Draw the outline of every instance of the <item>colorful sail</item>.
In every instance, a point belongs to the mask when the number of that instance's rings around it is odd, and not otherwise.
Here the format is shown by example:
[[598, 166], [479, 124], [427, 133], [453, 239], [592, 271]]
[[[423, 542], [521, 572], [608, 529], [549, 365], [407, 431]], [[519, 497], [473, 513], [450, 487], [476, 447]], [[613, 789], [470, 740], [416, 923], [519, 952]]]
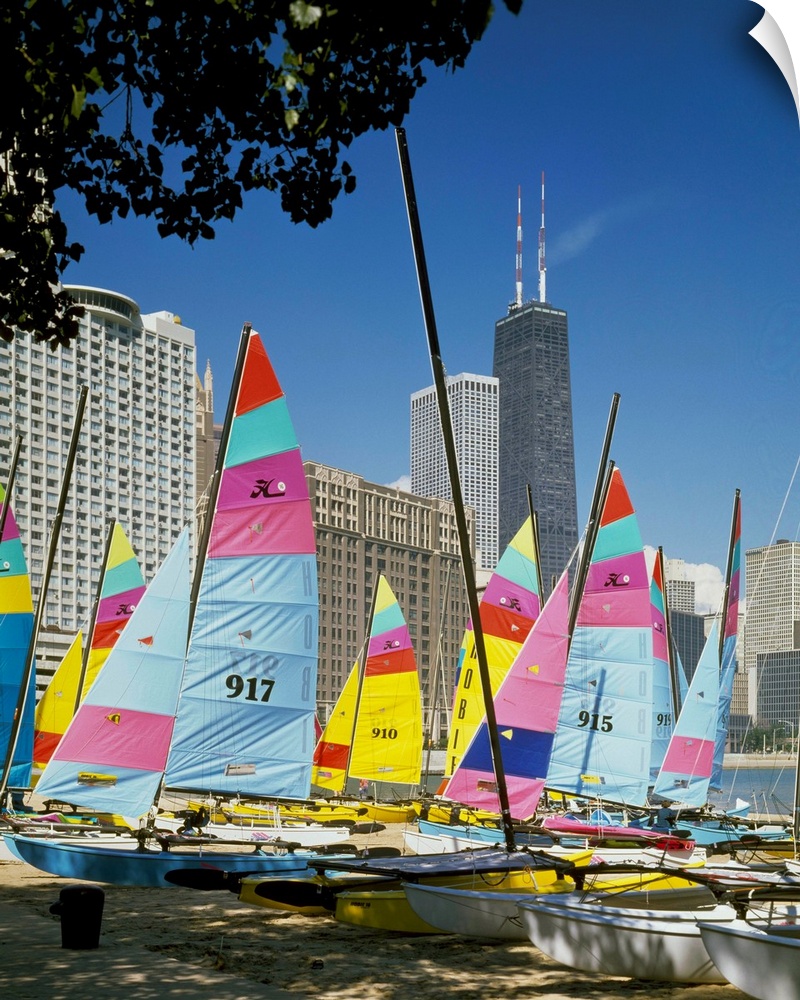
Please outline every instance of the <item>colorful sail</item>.
[[[31, 586], [20, 534], [12, 510], [8, 507], [0, 549], [0, 751], [6, 759], [33, 630], [34, 618]], [[30, 787], [35, 697], [35, 674], [31, 671], [23, 718], [8, 776], [7, 787]], [[0, 513], [3, 508], [6, 494], [4, 488], [0, 485]]]
[[658, 552], [654, 564], [650, 587], [653, 623], [653, 722], [650, 764], [650, 781], [655, 781], [666, 753], [675, 723], [673, 689], [668, 648], [669, 638], [667, 631], [667, 613], [662, 561]]
[[[71, 719], [77, 705], [91, 686], [143, 594], [145, 586], [139, 565], [123, 527], [115, 521], [112, 531], [105, 564], [102, 570], [100, 586], [89, 647], [85, 652], [85, 671], [82, 637], [79, 632], [36, 707], [34, 741], [34, 764], [41, 769], [47, 763]], [[77, 693], [82, 673], [82, 692]]]
[[613, 470], [605, 497], [568, 656], [563, 700], [547, 778], [547, 787], [580, 796], [600, 798], [617, 803], [643, 806], [647, 799], [652, 734], [653, 624], [649, 577], [636, 516], [619, 469]]
[[[568, 575], [565, 571], [532, 628], [494, 697], [494, 707], [512, 820], [524, 820], [533, 816], [544, 786], [562, 698], [568, 647]], [[479, 809], [500, 812], [500, 804], [492, 759], [488, 727], [485, 716], [442, 794], [446, 798]]]
[[712, 771], [720, 686], [719, 623], [715, 620], [698, 663], [679, 716], [662, 766], [654, 786], [654, 794], [668, 800], [679, 802], [688, 807], [701, 807], [706, 804]]
[[314, 754], [311, 782], [315, 786], [340, 794], [345, 790], [348, 774], [348, 763], [354, 728], [354, 721], [357, 709], [360, 667], [357, 662], [351, 670], [332, 712], [318, 740]]
[[189, 533], [185, 528], [137, 606], [66, 731], [37, 784], [37, 794], [93, 810], [113, 812], [134, 819], [147, 812], [155, 800], [165, 766], [176, 713], [185, 656], [189, 617]]
[[[501, 557], [481, 599], [479, 610], [484, 637], [491, 692], [495, 694], [528, 635], [541, 610], [541, 595], [534, 534], [533, 519], [529, 517], [509, 543]], [[458, 660], [452, 718], [445, 761], [445, 776], [452, 775], [484, 716], [484, 702], [481, 680], [475, 653], [474, 635], [470, 621], [465, 632]]]
[[74, 715], [77, 693], [77, 689], [83, 658], [83, 633], [79, 631], [59, 664], [36, 707], [35, 714], [33, 751], [34, 767], [41, 770], [48, 762]]
[[714, 753], [714, 764], [710, 780], [710, 787], [718, 791], [722, 789], [723, 759], [727, 741], [730, 710], [736, 666], [736, 648], [738, 632], [738, 609], [740, 589], [741, 547], [741, 508], [740, 495], [738, 489], [735, 495], [730, 548], [728, 558], [725, 600], [723, 611], [724, 616], [720, 662], [720, 689]]
[[363, 674], [357, 663], [351, 672], [315, 751], [312, 779], [314, 785], [343, 792], [348, 776], [379, 782], [419, 784], [423, 743], [421, 697], [417, 667], [409, 631], [398, 602], [386, 578], [380, 575], [378, 581], [368, 633]]
[[223, 450], [217, 499], [211, 514], [210, 539], [201, 574], [175, 731], [165, 780], [167, 787], [248, 796], [308, 797], [314, 741], [318, 629], [318, 603], [315, 540], [311, 506], [300, 452], [282, 391], [258, 334], [249, 331], [240, 381], [234, 388], [230, 432]]

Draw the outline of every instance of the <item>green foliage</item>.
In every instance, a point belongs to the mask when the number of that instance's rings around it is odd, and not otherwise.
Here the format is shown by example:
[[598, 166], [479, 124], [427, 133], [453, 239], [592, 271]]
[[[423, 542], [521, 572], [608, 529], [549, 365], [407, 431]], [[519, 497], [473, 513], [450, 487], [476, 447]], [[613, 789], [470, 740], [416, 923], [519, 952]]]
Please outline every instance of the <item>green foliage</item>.
[[[74, 189], [101, 223], [133, 213], [155, 219], [160, 236], [176, 235], [187, 242], [213, 238], [215, 222], [233, 217], [242, 204], [242, 192], [264, 188], [277, 193], [292, 221], [317, 226], [331, 216], [334, 199], [355, 189], [357, 179], [342, 154], [358, 135], [400, 124], [424, 79], [423, 63], [454, 70], [463, 66], [474, 42], [482, 36], [492, 14], [491, 0], [423, 0], [405, 5], [353, 0], [339, 6], [294, 0], [128, 0], [16, 0], [0, 12], [0, 53], [15, 94], [0, 110], [0, 272], [0, 335], [9, 340], [17, 328], [54, 343], [68, 343], [77, 333], [76, 311], [56, 286], [68, 261], [80, 259], [83, 247], [68, 241], [67, 229], [54, 203], [59, 188]], [[504, 0], [509, 10], [518, 11], [523, 0]]]

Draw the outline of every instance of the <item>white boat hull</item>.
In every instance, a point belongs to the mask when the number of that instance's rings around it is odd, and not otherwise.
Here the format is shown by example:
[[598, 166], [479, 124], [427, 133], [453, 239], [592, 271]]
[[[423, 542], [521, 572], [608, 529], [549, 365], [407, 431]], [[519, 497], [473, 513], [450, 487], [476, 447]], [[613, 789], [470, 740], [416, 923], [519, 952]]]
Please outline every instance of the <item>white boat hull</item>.
[[725, 983], [726, 979], [711, 960], [701, 937], [698, 921], [729, 922], [735, 919], [735, 911], [729, 905], [694, 911], [629, 910], [617, 907], [599, 907], [576, 903], [571, 905], [538, 898], [518, 905], [520, 918], [532, 943], [553, 960], [581, 971], [649, 980], [696, 983]]
[[[321, 824], [273, 825], [243, 822], [223, 823], [210, 822], [198, 830], [205, 837], [213, 837], [231, 843], [285, 843], [298, 844], [303, 847], [320, 847], [345, 842], [351, 835], [350, 827], [334, 827]], [[167, 817], [160, 815], [157, 821], [158, 828], [176, 833], [184, 826], [184, 820], [178, 817]]]
[[734, 986], [758, 1000], [797, 1000], [800, 995], [800, 925], [773, 926], [768, 931], [754, 926], [741, 919], [731, 923], [721, 924], [701, 922], [699, 926], [703, 941], [709, 955], [722, 976]]

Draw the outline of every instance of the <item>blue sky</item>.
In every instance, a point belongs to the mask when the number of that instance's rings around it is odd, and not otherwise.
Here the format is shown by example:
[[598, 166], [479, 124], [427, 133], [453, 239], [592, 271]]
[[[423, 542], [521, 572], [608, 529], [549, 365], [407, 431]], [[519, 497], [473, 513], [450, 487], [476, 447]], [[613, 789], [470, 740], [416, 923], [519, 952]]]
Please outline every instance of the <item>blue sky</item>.
[[[452, 75], [432, 69], [405, 122], [443, 359], [449, 372], [491, 373], [493, 330], [514, 294], [517, 184], [523, 185], [524, 297], [535, 297], [540, 171], [547, 172], [547, 299], [569, 313], [579, 519], [585, 519], [612, 393], [622, 394], [612, 455], [626, 479], [646, 543], [693, 564], [724, 565], [734, 488], [742, 489], [744, 548], [799, 535], [800, 498], [794, 489], [778, 521], [800, 451], [800, 290], [800, 130], [792, 94], [780, 71], [749, 33], [763, 10], [749, 0], [610, 1], [526, 0], [518, 18], [501, 6], [464, 69]], [[218, 418], [224, 409], [239, 332], [246, 320], [262, 333], [286, 393], [305, 457], [391, 484], [409, 473], [409, 395], [432, 382], [393, 131], [364, 137], [348, 153], [359, 187], [335, 205], [333, 219], [316, 230], [295, 226], [281, 213], [277, 196], [253, 195], [235, 221], [220, 226], [216, 240], [192, 249], [173, 239], [161, 241], [152, 222], [131, 219], [99, 227], [68, 197], [60, 204], [74, 237], [87, 245], [83, 261], [67, 270], [64, 281], [110, 288], [132, 296], [144, 312], [170, 309], [197, 331], [198, 365], [213, 364]]]

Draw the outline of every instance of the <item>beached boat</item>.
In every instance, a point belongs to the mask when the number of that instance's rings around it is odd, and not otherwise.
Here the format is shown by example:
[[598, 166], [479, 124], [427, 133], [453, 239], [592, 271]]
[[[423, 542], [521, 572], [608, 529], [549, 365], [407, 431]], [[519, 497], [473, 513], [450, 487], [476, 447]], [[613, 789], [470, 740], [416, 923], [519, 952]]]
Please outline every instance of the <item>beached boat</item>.
[[34, 728], [33, 756], [34, 768], [41, 771], [50, 759], [85, 693], [91, 686], [144, 593], [145, 585], [138, 562], [123, 528], [116, 520], [109, 527], [101, 573], [85, 646], [80, 630], [36, 706]]
[[745, 919], [721, 923], [705, 918], [698, 924], [703, 943], [712, 961], [722, 977], [734, 986], [757, 1000], [796, 1000], [800, 995], [800, 925], [795, 924], [796, 916], [784, 916], [784, 920], [755, 927]]
[[369, 797], [369, 788], [382, 789], [384, 785], [419, 786], [423, 744], [421, 695], [416, 661], [407, 624], [392, 589], [384, 576], [379, 574], [373, 597], [361, 662], [354, 665], [315, 749], [311, 783], [335, 794], [344, 794], [348, 777], [359, 778], [365, 819], [380, 822], [408, 822], [414, 815], [412, 802], [383, 802], [375, 794]]
[[601, 906], [547, 897], [518, 903], [520, 918], [530, 940], [543, 953], [560, 964], [582, 971], [647, 980], [695, 983], [721, 983], [727, 981], [711, 960], [702, 940], [698, 921], [730, 922], [736, 919], [736, 909], [724, 904], [697, 910], [646, 910]]
[[[309, 794], [314, 732], [318, 606], [313, 522], [302, 462], [282, 391], [258, 334], [244, 327], [193, 586], [189, 586], [189, 542], [186, 528], [150, 585], [44, 771], [38, 787], [42, 796], [91, 809], [110, 810], [132, 818], [148, 816], [146, 833], [154, 832], [155, 806], [162, 787], [190, 794], [307, 800]], [[20, 836], [11, 847], [37, 868], [66, 876], [131, 884], [167, 886], [163, 872], [184, 867], [212, 866], [275, 872], [302, 870], [303, 861], [260, 844], [249, 854], [229, 852], [207, 858], [216, 849], [162, 837], [158, 851], [133, 842], [127, 852], [77, 845], [67, 847]]]

